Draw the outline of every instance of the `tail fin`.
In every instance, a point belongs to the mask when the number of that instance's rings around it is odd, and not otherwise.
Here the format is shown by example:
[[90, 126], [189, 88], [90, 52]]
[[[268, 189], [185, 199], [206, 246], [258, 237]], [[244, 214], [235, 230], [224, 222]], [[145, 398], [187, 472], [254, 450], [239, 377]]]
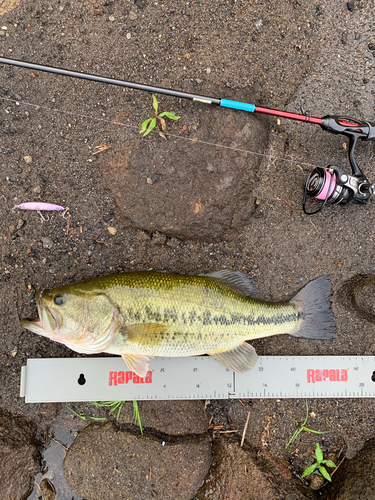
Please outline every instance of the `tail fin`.
[[294, 336], [313, 339], [328, 339], [335, 338], [337, 334], [335, 321], [333, 313], [331, 309], [331, 298], [333, 294], [330, 278], [326, 275], [324, 275], [307, 284], [297, 295], [289, 301], [296, 305], [299, 311], [299, 325], [296, 331], [290, 335]]

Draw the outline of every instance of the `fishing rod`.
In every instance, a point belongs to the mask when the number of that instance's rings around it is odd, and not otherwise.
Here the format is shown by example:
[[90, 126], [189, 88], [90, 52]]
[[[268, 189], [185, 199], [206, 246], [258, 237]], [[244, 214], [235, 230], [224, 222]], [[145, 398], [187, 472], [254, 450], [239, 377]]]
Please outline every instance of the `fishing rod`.
[[[121, 80], [32, 63], [0, 57], [0, 63], [40, 71], [124, 87], [186, 99], [202, 103], [216, 105], [222, 107], [274, 116], [319, 125], [324, 130], [334, 134], [340, 134], [349, 138], [348, 156], [352, 171], [350, 175], [340, 167], [332, 165], [326, 167], [317, 167], [310, 173], [305, 186], [303, 202], [303, 209], [306, 214], [310, 215], [320, 212], [326, 204], [345, 204], [349, 203], [362, 204], [367, 204], [369, 200], [375, 193], [375, 183], [370, 183], [357, 164], [354, 153], [358, 139], [365, 141], [375, 140], [375, 122], [362, 121], [349, 117], [337, 115], [327, 115], [321, 118], [312, 116], [301, 108], [301, 114], [263, 107], [243, 102], [204, 96], [196, 94]], [[307, 212], [306, 207], [307, 196], [323, 202], [318, 209], [312, 212]]]

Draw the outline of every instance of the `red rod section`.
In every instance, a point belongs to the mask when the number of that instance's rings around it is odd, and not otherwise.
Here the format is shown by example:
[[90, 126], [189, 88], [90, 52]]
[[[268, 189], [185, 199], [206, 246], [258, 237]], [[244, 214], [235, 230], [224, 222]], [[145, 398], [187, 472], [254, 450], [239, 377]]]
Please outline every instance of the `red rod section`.
[[322, 118], [315, 117], [307, 115], [294, 113], [266, 108], [255, 106], [255, 112], [285, 118], [290, 119], [317, 124], [322, 125]]

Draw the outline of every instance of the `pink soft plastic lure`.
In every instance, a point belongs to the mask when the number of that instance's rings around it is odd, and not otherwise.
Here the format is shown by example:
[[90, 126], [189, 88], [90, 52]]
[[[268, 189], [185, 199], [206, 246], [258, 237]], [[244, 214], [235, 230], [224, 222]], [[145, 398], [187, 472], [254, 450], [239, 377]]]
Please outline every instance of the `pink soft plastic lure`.
[[65, 210], [65, 207], [59, 205], [41, 202], [28, 202], [17, 205], [17, 208], [25, 210], [47, 211], [58, 211]]

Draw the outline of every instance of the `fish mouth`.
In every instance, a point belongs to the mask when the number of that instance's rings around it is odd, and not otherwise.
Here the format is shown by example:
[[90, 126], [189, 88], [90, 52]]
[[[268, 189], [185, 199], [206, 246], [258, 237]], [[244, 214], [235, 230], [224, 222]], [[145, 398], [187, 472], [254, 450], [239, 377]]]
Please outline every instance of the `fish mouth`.
[[62, 318], [60, 314], [52, 308], [44, 306], [42, 298], [42, 292], [38, 292], [36, 296], [37, 307], [38, 313], [38, 318], [34, 319], [22, 319], [21, 323], [23, 327], [35, 333], [46, 337], [50, 337], [57, 334], [62, 322]]

